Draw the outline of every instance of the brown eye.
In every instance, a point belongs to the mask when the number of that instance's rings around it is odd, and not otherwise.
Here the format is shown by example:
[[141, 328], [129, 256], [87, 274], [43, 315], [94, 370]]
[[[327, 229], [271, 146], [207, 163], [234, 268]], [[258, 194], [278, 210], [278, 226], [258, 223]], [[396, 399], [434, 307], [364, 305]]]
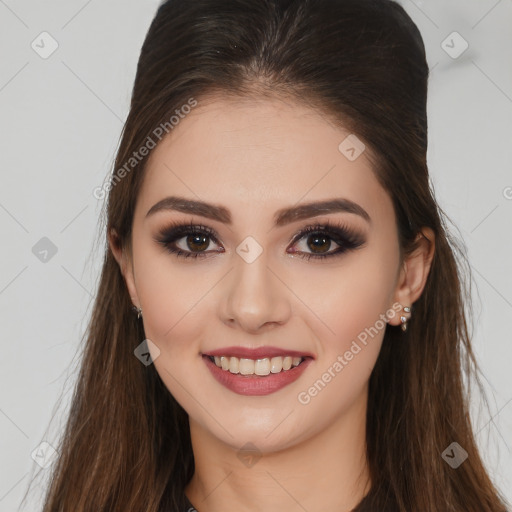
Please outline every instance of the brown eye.
[[155, 241], [164, 246], [170, 253], [174, 254], [178, 257], [191, 257], [195, 258], [200, 257], [205, 257], [210, 251], [207, 252], [212, 240], [216, 243], [217, 239], [215, 232], [212, 229], [202, 225], [186, 224], [173, 224], [161, 232], [159, 236], [155, 238]]
[[[291, 251], [306, 259], [315, 258], [326, 258], [342, 254], [349, 251], [362, 247], [365, 243], [364, 237], [360, 234], [342, 224], [337, 224], [333, 225], [329, 222], [307, 227], [299, 233], [295, 239], [294, 244], [304, 239], [301, 245], [301, 249]], [[333, 251], [329, 251], [334, 243], [339, 247]]]
[[197, 234], [193, 234], [183, 238], [187, 239], [186, 240], [187, 249], [189, 249], [193, 251], [197, 250], [199, 252], [206, 250], [210, 244], [208, 235]]
[[323, 235], [309, 235], [307, 239], [307, 244], [311, 249], [314, 253], [323, 253], [329, 250], [331, 245], [330, 237]]

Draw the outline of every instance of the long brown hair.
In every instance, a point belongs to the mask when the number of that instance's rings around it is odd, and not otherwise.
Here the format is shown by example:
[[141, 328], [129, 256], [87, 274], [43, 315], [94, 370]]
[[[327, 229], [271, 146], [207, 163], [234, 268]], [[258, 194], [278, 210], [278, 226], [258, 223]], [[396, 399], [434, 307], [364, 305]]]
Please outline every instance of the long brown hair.
[[[505, 512], [505, 500], [493, 485], [479, 455], [469, 416], [469, 390], [464, 380], [474, 378], [481, 388], [467, 322], [470, 293], [469, 265], [458, 241], [449, 235], [445, 215], [434, 198], [427, 167], [427, 86], [429, 73], [422, 36], [402, 7], [391, 0], [169, 0], [160, 6], [141, 49], [129, 112], [123, 131], [108, 192], [104, 235], [115, 232], [118, 245], [130, 249], [134, 209], [148, 156], [132, 165], [135, 152], [173, 129], [171, 117], [191, 103], [214, 93], [236, 95], [282, 95], [311, 106], [361, 139], [370, 150], [376, 176], [393, 201], [402, 257], [414, 250], [416, 237], [422, 227], [432, 228], [436, 239], [435, 255], [423, 294], [414, 304], [407, 332], [388, 327], [377, 363], [370, 378], [367, 417], [367, 454], [373, 486], [357, 511], [444, 512]], [[54, 463], [43, 512], [129, 511], [178, 512], [184, 506], [183, 490], [195, 471], [187, 415], [166, 388], [153, 365], [145, 366], [134, 356], [134, 350], [145, 337], [142, 323], [136, 319], [121, 271], [107, 244], [97, 295], [85, 339], [82, 360], [67, 423], [58, 447], [60, 455]], [[456, 441], [469, 456], [457, 469], [450, 466], [441, 454]]]

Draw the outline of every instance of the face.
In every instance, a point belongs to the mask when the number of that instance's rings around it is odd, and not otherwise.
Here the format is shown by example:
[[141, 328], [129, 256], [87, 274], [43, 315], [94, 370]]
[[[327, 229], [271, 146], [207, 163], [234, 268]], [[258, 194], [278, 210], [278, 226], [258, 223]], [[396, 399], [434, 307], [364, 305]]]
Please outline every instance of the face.
[[[133, 302], [142, 308], [146, 336], [159, 351], [152, 350], [155, 367], [170, 392], [188, 413], [191, 421], [209, 435], [237, 449], [250, 441], [264, 453], [300, 443], [344, 420], [365, 402], [368, 381], [380, 349], [388, 317], [390, 324], [398, 325], [397, 296], [400, 272], [398, 239], [392, 202], [372, 172], [365, 150], [354, 160], [349, 141], [338, 147], [350, 133], [332, 125], [315, 110], [280, 100], [238, 100], [219, 98], [198, 104], [151, 153], [133, 219], [132, 253], [124, 273]], [[333, 210], [304, 206], [327, 201], [339, 201]], [[184, 202], [160, 202], [169, 196], [205, 203], [199, 206]], [[208, 356], [215, 352], [219, 365], [221, 354], [228, 369], [219, 368]], [[301, 363], [286, 370], [286, 354], [293, 355], [292, 364]], [[238, 370], [268, 375], [231, 373]]]

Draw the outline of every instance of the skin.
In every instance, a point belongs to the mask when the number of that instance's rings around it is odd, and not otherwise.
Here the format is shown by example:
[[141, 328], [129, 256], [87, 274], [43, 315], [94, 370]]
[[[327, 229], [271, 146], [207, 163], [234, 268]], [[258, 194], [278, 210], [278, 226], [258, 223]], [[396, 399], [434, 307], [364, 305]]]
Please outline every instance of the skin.
[[[200, 512], [233, 510], [253, 512], [351, 510], [369, 490], [371, 484], [365, 459], [365, 423], [368, 382], [382, 343], [384, 329], [380, 329], [351, 361], [307, 404], [299, 403], [297, 394], [308, 390], [366, 328], [376, 325], [378, 318], [398, 303], [410, 307], [422, 293], [433, 257], [434, 235], [428, 228], [423, 231], [427, 238], [405, 262], [400, 262], [396, 222], [391, 199], [375, 178], [365, 152], [352, 162], [337, 149], [348, 133], [328, 122], [319, 112], [284, 99], [236, 99], [219, 97], [199, 103], [151, 153], [134, 215], [132, 253], [110, 245], [123, 273], [133, 304], [142, 308], [145, 334], [161, 351], [153, 363], [166, 386], [189, 415], [196, 470], [184, 492]], [[206, 366], [200, 353], [233, 345], [256, 347], [267, 345], [313, 353], [315, 359], [297, 381], [268, 396], [242, 396], [218, 384]], [[311, 254], [314, 249], [306, 236], [292, 245], [293, 237], [307, 225], [338, 220], [364, 236], [365, 246], [331, 258], [306, 260], [286, 251], [291, 247]], [[178, 258], [153, 239], [173, 220], [209, 226], [219, 235], [219, 244], [210, 239], [207, 258]], [[273, 226], [274, 212], [297, 203], [344, 197], [361, 205], [371, 217], [371, 224], [353, 213], [339, 212], [302, 220], [280, 227]], [[232, 212], [232, 226], [196, 215], [166, 210], [145, 217], [151, 206], [170, 194], [224, 206]], [[236, 247], [249, 235], [261, 245], [263, 253], [250, 265], [236, 253]], [[257, 447], [260, 458], [249, 467], [236, 455], [248, 441]], [[399, 326], [400, 318], [401, 311], [388, 319], [390, 325]], [[181, 237], [179, 244], [181, 250], [196, 251]], [[334, 241], [323, 250], [331, 253], [339, 247]]]

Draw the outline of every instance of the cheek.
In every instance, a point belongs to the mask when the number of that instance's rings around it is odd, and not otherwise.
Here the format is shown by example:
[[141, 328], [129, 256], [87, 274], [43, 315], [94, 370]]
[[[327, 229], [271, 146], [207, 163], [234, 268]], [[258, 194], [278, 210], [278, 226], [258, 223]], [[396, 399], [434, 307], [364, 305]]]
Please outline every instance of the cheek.
[[[215, 285], [214, 276], [207, 272], [198, 273], [194, 268], [194, 264], [187, 263], [178, 265], [173, 261], [174, 256], [157, 251], [150, 247], [145, 247], [141, 245], [135, 255], [135, 277], [138, 296], [143, 308], [143, 319], [146, 336], [158, 346], [160, 350], [170, 355], [197, 355], [199, 348], [198, 344], [201, 319], [204, 315], [202, 300]], [[186, 345], [187, 351], [182, 350]]]
[[208, 291], [212, 289], [215, 283], [214, 277], [207, 272], [199, 274], [192, 264], [177, 265], [171, 259], [172, 255], [154, 253], [152, 249], [139, 248], [139, 262], [149, 262], [136, 268], [136, 282], [139, 299], [143, 307], [143, 319], [145, 334], [158, 348], [158, 357], [153, 356], [155, 369], [171, 394], [193, 417], [201, 418], [204, 413], [199, 405], [201, 401], [200, 396], [194, 398], [198, 389], [205, 389], [205, 384], [196, 377], [204, 372], [204, 363], [199, 355], [201, 335], [204, 331], [205, 317], [205, 305], [208, 301]]
[[[338, 266], [328, 270], [317, 267], [307, 272], [307, 276], [294, 286], [294, 291], [310, 311], [308, 317], [315, 326], [312, 332], [317, 332], [322, 337], [325, 348], [340, 351], [367, 329], [371, 328], [390, 307], [390, 299], [394, 291], [395, 261], [392, 255], [369, 250], [352, 254]], [[378, 321], [377, 327], [383, 328], [382, 321]], [[331, 343], [325, 343], [328, 338]]]
[[366, 249], [352, 254], [331, 270], [318, 268], [309, 272], [307, 279], [302, 280], [299, 288], [293, 289], [308, 307], [308, 312], [304, 311], [309, 331], [314, 333], [317, 345], [316, 350], [319, 355], [314, 373], [301, 390], [303, 394], [298, 397], [301, 404], [315, 402], [314, 408], [320, 410], [334, 399], [342, 410], [347, 408], [363, 390], [370, 376], [379, 354], [387, 324], [386, 313], [389, 309], [394, 289], [398, 250], [380, 243], [369, 244]]
[[[333, 275], [328, 279], [317, 274], [316, 284], [325, 291], [321, 301], [310, 292], [309, 299], [314, 315], [308, 314], [308, 329], [316, 336], [318, 357], [314, 370], [307, 380], [303, 382], [296, 398], [307, 413], [313, 416], [327, 414], [329, 422], [340, 413], [349, 409], [353, 404], [357, 403], [367, 384], [379, 354], [387, 324], [385, 315], [389, 307], [389, 298], [393, 289], [393, 267], [382, 263], [382, 255], [370, 254], [363, 256], [361, 252], [358, 261], [343, 268], [338, 268], [333, 282]], [[310, 288], [304, 287], [303, 294]]]

